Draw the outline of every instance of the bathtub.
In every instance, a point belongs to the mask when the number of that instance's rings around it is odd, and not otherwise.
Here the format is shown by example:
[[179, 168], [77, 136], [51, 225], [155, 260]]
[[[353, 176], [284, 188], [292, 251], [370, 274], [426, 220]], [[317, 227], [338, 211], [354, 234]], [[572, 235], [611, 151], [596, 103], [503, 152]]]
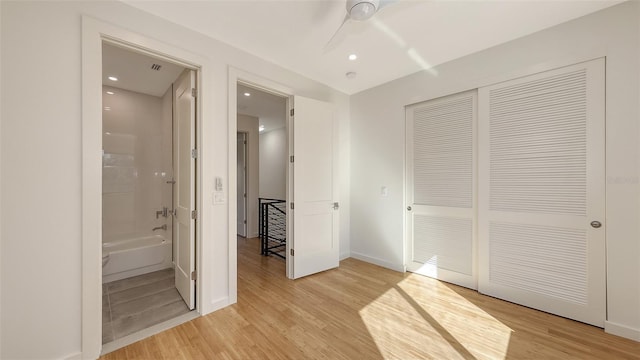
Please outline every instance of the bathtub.
[[150, 235], [127, 239], [104, 242], [102, 250], [103, 256], [103, 276], [102, 281], [105, 283], [172, 267], [172, 242], [159, 235]]

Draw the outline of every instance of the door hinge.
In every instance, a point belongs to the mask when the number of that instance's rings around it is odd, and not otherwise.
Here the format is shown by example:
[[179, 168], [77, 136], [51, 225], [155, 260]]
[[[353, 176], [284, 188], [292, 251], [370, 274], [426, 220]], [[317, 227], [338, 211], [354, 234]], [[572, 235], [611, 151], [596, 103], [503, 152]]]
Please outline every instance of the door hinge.
[[290, 162], [293, 163], [294, 163], [294, 157], [292, 154], [290, 157]]
[[335, 210], [339, 209], [339, 204], [338, 202], [334, 202], [333, 205], [333, 209]]
[[290, 249], [290, 255], [293, 256], [294, 256], [294, 249]]
[[294, 110], [293, 107], [290, 111], [290, 116], [294, 116]]
[[290, 207], [293, 211], [294, 207], [294, 203], [292, 201], [290, 204]]
[[197, 90], [196, 88], [192, 88], [191, 92], [192, 96], [192, 97], [197, 98]]
[[246, 198], [246, 193], [245, 194], [244, 192], [243, 197]]
[[191, 214], [191, 218], [194, 220], [198, 219], [197, 218], [197, 210], [192, 210]]
[[248, 222], [245, 220], [243, 220], [243, 223], [246, 224]]
[[192, 149], [191, 154], [191, 155], [193, 159], [197, 159], [198, 155], [198, 153], [197, 149]]
[[191, 280], [195, 281], [197, 278], [196, 272], [195, 270], [191, 272]]
[[245, 141], [243, 141], [243, 144], [246, 145], [248, 143]]

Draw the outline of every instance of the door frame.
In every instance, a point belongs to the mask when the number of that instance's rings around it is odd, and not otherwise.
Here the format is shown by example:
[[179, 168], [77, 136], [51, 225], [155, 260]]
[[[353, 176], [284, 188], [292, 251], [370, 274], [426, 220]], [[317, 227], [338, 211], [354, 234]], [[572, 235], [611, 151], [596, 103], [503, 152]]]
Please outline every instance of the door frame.
[[[244, 149], [244, 156], [243, 163], [245, 168], [243, 181], [244, 183], [245, 195], [243, 201], [244, 203], [244, 225], [243, 223], [244, 231], [244, 235], [237, 234], [246, 237], [249, 235], [248, 230], [247, 216], [248, 210], [247, 205], [248, 207], [248, 198], [245, 194], [248, 194], [248, 165], [247, 167], [248, 161], [248, 153], [247, 155], [248, 145], [247, 141], [248, 139], [248, 133], [243, 131], [237, 131], [237, 134], [242, 134], [244, 143], [243, 145]], [[236, 183], [237, 185], [237, 178]], [[237, 208], [236, 213], [237, 215]], [[236, 156], [237, 159], [237, 153]]]
[[[229, 66], [228, 87], [228, 109], [229, 117], [228, 121], [229, 139], [234, 138], [237, 131], [237, 87], [238, 83], [281, 97], [285, 98], [286, 102], [287, 120], [285, 124], [287, 136], [287, 147], [289, 157], [293, 152], [293, 123], [290, 114], [293, 107], [293, 89], [276, 82], [237, 68]], [[230, 232], [229, 241], [229, 294], [233, 299], [232, 303], [237, 301], [237, 235]], [[236, 202], [237, 192], [237, 172], [235, 163], [229, 160], [229, 203], [230, 207], [229, 228], [237, 228], [237, 206]], [[291, 211], [287, 211], [286, 222], [286, 253], [289, 254], [293, 240], [293, 215]], [[290, 161], [286, 169], [286, 204], [293, 198], [293, 174]], [[293, 263], [287, 255], [286, 264], [286, 277], [293, 279]], [[229, 141], [228, 148], [230, 160], [237, 159], [236, 145]]]
[[[81, 216], [82, 252], [81, 350], [83, 358], [98, 358], [102, 349], [102, 232], [102, 74], [102, 44], [106, 42], [133, 51], [161, 59], [195, 71], [199, 97], [202, 97], [209, 69], [204, 58], [190, 52], [84, 15], [82, 21], [82, 188], [82, 212]], [[196, 227], [196, 270], [199, 284], [196, 288], [196, 314], [205, 314], [211, 311], [207, 305], [211, 303], [212, 287], [209, 283], [207, 274], [211, 273], [202, 258], [206, 245], [202, 241], [202, 228], [199, 223]], [[198, 156], [196, 162], [197, 170], [195, 176], [196, 205], [202, 219], [203, 204], [202, 193], [202, 156]], [[200, 155], [202, 155], [203, 100], [196, 103], [196, 142]]]

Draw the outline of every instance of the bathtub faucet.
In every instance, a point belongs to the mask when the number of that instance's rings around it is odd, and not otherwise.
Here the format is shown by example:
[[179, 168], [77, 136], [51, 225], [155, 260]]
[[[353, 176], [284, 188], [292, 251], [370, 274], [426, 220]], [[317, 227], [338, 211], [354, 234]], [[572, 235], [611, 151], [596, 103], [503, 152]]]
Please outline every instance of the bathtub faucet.
[[158, 230], [162, 230], [166, 231], [167, 230], [167, 226], [165, 223], [164, 225], [157, 227], [155, 227], [151, 230], [154, 231]]

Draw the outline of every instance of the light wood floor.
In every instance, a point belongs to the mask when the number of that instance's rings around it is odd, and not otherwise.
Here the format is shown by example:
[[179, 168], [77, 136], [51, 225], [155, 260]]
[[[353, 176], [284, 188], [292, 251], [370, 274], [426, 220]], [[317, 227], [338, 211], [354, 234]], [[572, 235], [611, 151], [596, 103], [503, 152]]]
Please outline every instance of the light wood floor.
[[473, 291], [413, 274], [402, 274], [352, 259], [342, 261], [339, 268], [294, 281], [285, 278], [284, 260], [259, 256], [259, 239], [238, 239], [238, 303], [108, 354], [103, 359], [425, 359], [640, 359], [640, 343], [606, 334], [601, 329], [478, 294]]

